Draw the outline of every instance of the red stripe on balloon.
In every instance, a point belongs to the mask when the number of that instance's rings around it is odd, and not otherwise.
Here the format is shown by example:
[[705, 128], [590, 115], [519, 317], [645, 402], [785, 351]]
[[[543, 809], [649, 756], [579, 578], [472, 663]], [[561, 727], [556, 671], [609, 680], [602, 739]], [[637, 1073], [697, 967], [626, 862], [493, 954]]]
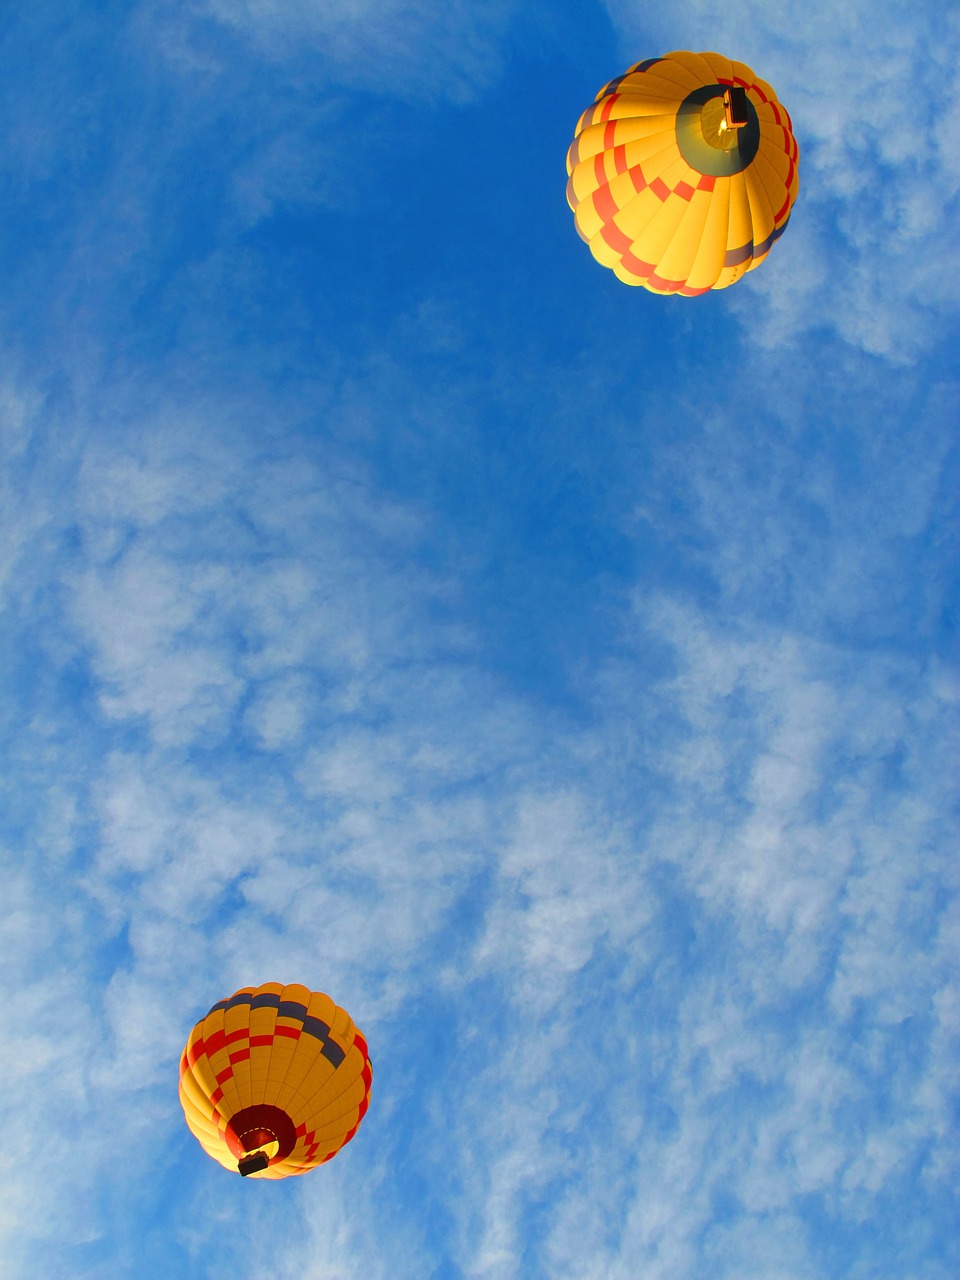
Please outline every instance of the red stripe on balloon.
[[630, 249], [632, 242], [630, 238], [612, 222], [607, 222], [601, 228], [599, 234], [606, 244], [617, 252], [622, 254]]
[[609, 120], [610, 114], [615, 103], [621, 95], [614, 92], [605, 101], [602, 109], [600, 113], [600, 118], [603, 122]]
[[597, 189], [593, 194], [593, 200], [594, 206], [602, 222], [609, 223], [618, 211], [618, 206], [607, 184]]
[[623, 266], [633, 274], [637, 276], [645, 279], [650, 276], [654, 269], [653, 265], [644, 262], [635, 256], [632, 251], [628, 250], [622, 255], [621, 261]]
[[663, 279], [654, 272], [650, 275], [648, 283], [653, 287], [671, 293], [678, 292], [684, 283], [683, 281], [675, 281]]

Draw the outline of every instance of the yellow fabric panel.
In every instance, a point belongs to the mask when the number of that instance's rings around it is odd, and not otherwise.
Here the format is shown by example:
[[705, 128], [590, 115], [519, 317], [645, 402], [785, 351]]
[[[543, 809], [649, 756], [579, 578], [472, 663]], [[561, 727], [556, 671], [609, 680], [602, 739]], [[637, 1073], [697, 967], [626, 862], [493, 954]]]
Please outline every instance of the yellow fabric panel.
[[[668, 187], [673, 185], [665, 176], [679, 160], [682, 167], [677, 172], [687, 172], [688, 168], [677, 150], [675, 139], [672, 135], [660, 135], [637, 144], [636, 158], [635, 163], [640, 163], [645, 182], [650, 185], [658, 178], [662, 178]], [[631, 191], [636, 192], [632, 177], [627, 174]], [[692, 185], [696, 185], [696, 177]]]
[[251, 1087], [253, 1098], [259, 1101], [266, 1101], [266, 1096], [272, 1063], [271, 1046], [251, 1045], [249, 1064]]
[[[206, 1059], [215, 1074], [210, 1086], [210, 1094], [214, 1093], [218, 1087], [223, 1090], [223, 1097], [216, 1106], [220, 1114], [228, 1118], [245, 1105], [241, 1100], [236, 1078], [233, 1074], [225, 1078], [222, 1083], [218, 1085], [215, 1077], [230, 1067], [228, 1049], [223, 1049]], [[204, 1082], [206, 1086], [206, 1072]]]
[[268, 1006], [249, 1010], [248, 1024], [251, 1037], [272, 1034], [277, 1020], [277, 1009]]
[[615, 123], [613, 131], [614, 146], [623, 146], [639, 157], [654, 153], [666, 147], [671, 140], [675, 141], [675, 129], [676, 115], [657, 114], [652, 116], [626, 118]]
[[[752, 85], [757, 83], [757, 79], [752, 69], [748, 65], [736, 60], [732, 60], [733, 75], [737, 80], [745, 81], [747, 85]], [[768, 95], [766, 96], [772, 96], [772, 89]]]
[[303, 1097], [309, 1097], [334, 1071], [333, 1065], [319, 1055], [319, 1044], [312, 1036], [303, 1035], [297, 1043], [294, 1055], [285, 1075], [283, 1085], [278, 1095], [277, 1104], [295, 1119], [295, 1123], [300, 1123], [300, 1116], [294, 1116]]
[[309, 1007], [311, 996], [310, 989], [301, 984], [288, 984], [282, 987], [280, 994], [282, 1003], [293, 1002]]
[[306, 1077], [295, 1094], [290, 1099], [285, 1108], [291, 1116], [296, 1118], [296, 1124], [306, 1123], [310, 1115], [321, 1110], [337, 1097], [339, 1085], [332, 1067], [328, 1063], [329, 1075], [317, 1086], [317, 1081], [312, 1075]]
[[[632, 115], [618, 119], [614, 125], [614, 145], [626, 144], [655, 135], [662, 134], [667, 138], [675, 137], [676, 112], [668, 113], [657, 112], [644, 115]], [[601, 122], [589, 126], [580, 133], [568, 152], [568, 158], [576, 145], [578, 163], [592, 162], [593, 157], [610, 149], [607, 144], [608, 130], [607, 122]], [[568, 174], [573, 172], [574, 165], [568, 165]]]
[[357, 1112], [354, 1108], [352, 1121], [344, 1120], [324, 1130], [314, 1132], [314, 1144], [317, 1148], [311, 1158], [313, 1162], [319, 1164], [342, 1148], [356, 1122]]
[[[640, 164], [646, 182], [651, 182], [658, 177], [663, 177], [668, 186], [672, 185], [665, 175], [670, 166], [681, 160], [685, 171], [689, 171], [678, 150], [674, 131], [671, 127], [669, 131], [661, 132], [630, 145], [628, 158], [625, 148], [625, 156], [630, 166]], [[700, 176], [696, 175], [694, 185]]]
[[205, 1054], [201, 1054], [194, 1066], [186, 1068], [197, 1084], [198, 1088], [202, 1090], [207, 1097], [211, 1096], [218, 1086], [215, 1077], [215, 1071], [210, 1060]]
[[716, 77], [711, 65], [704, 55], [690, 51], [676, 50], [667, 55], [671, 61], [685, 69], [691, 78], [688, 92], [699, 86], [711, 83]]
[[623, 264], [622, 260], [618, 259], [615, 263], [611, 264], [611, 268], [616, 276], [624, 283], [634, 287], [645, 287], [647, 282], [645, 278], [637, 276], [628, 270]]
[[579, 228], [581, 233], [588, 241], [598, 234], [605, 224], [605, 220], [597, 209], [594, 198], [594, 193], [590, 193], [577, 207], [575, 218], [576, 224]]
[[310, 1037], [302, 1037], [297, 1041], [291, 1041], [294, 1050], [286, 1067], [282, 1084], [276, 1091], [276, 1104], [290, 1115], [299, 1124], [293, 1112], [292, 1101], [312, 1067], [315, 1055]]
[[[250, 1076], [249, 1058], [230, 1064], [231, 1056], [241, 1050], [250, 1048], [248, 1038], [228, 1045], [226, 1052], [227, 1063], [232, 1066], [233, 1076], [242, 1108], [251, 1105], [254, 1100]], [[246, 1004], [225, 1011], [224, 1026], [228, 1036], [237, 1031], [249, 1031], [250, 1008]]]
[[776, 203], [776, 208], [780, 207], [787, 193], [787, 180], [790, 168], [790, 160], [783, 151], [767, 143], [762, 138], [760, 147], [751, 168], [757, 171], [758, 177], [770, 194], [773, 200], [778, 192], [781, 199]]
[[607, 184], [597, 187], [584, 197], [577, 211], [578, 216], [577, 221], [586, 234], [593, 234], [602, 224], [610, 219], [600, 211], [611, 206], [614, 212], [623, 211], [637, 196], [636, 186], [628, 171], [613, 177]]
[[335, 1007], [332, 1019], [330, 1019], [331, 1030], [336, 1041], [346, 1053], [352, 1045], [356, 1033], [356, 1029], [347, 1011], [339, 1007]]
[[613, 269], [622, 257], [621, 251], [612, 247], [603, 238], [599, 232], [590, 237], [589, 244], [590, 250], [595, 259], [602, 265]]
[[678, 102], [704, 82], [695, 70], [684, 63], [681, 50], [667, 54], [644, 74], [647, 80], [664, 82], [674, 87]]
[[729, 209], [729, 178], [718, 178], [712, 193], [699, 247], [690, 270], [687, 282], [691, 289], [711, 288], [722, 270], [726, 253]]
[[648, 262], [652, 261], [636, 248], [640, 240], [646, 236], [649, 227], [662, 212], [664, 205], [651, 188], [647, 187], [622, 209], [616, 214], [615, 223], [633, 242], [637, 256]]
[[651, 174], [646, 176], [648, 181], [652, 181], [655, 177], [659, 177], [669, 190], [674, 191], [682, 182], [695, 189], [700, 181], [701, 175], [693, 170], [674, 145], [672, 159], [668, 159], [661, 152], [655, 168], [651, 163]]
[[675, 115], [677, 106], [682, 97], [672, 93], [670, 85], [656, 86], [645, 80], [643, 94], [619, 91], [613, 96], [615, 100], [608, 105], [606, 98], [595, 108], [596, 114], [593, 123], [602, 123], [599, 118], [602, 113], [606, 120], [615, 122], [619, 120], [656, 115]]
[[611, 117], [616, 114], [627, 115], [636, 114], [675, 113], [680, 103], [686, 95], [686, 91], [667, 78], [658, 78], [651, 71], [638, 78], [636, 84], [628, 87], [624, 85], [616, 91], [617, 100], [610, 109]]
[[[620, 174], [614, 173], [607, 184], [607, 191], [618, 211], [613, 221], [628, 236], [633, 237], [640, 233], [636, 228], [638, 217], [642, 226], [646, 220], [645, 206], [635, 209], [634, 202], [644, 197], [647, 191], [637, 192], [636, 185], [629, 170], [639, 164], [648, 184], [661, 176], [670, 188], [685, 177], [694, 188], [699, 179], [677, 150], [675, 134], [671, 133], [659, 133], [625, 147], [626, 171]], [[607, 220], [596, 207], [596, 193], [602, 189], [596, 179], [594, 165], [590, 163], [586, 177], [593, 180], [593, 192], [584, 184], [580, 203], [576, 211], [577, 223], [586, 237], [591, 238]], [[580, 176], [574, 170], [573, 180]]]
[[347, 1090], [328, 1102], [326, 1106], [307, 1108], [303, 1111], [303, 1122], [306, 1126], [308, 1136], [313, 1133], [311, 1141], [328, 1144], [335, 1139], [342, 1143], [350, 1132], [356, 1128], [359, 1122], [359, 1108], [367, 1093], [362, 1080], [358, 1077]]
[[666, 202], [658, 202], [658, 209], [655, 215], [644, 228], [642, 234], [636, 240], [633, 251], [637, 258], [656, 267], [656, 274], [663, 278], [669, 278], [661, 268], [662, 258], [676, 235], [678, 227], [684, 216], [689, 210], [689, 203], [679, 196], [671, 196]]
[[[307, 1082], [303, 1085], [305, 1113], [312, 1115], [322, 1111], [353, 1085], [354, 1081], [361, 1078], [365, 1062], [363, 1055], [357, 1049], [351, 1049], [345, 1056], [339, 1067], [311, 1094], [306, 1094]], [[353, 1033], [351, 1029], [350, 1039], [352, 1044]]]
[[[237, 1167], [237, 1163], [229, 1149], [224, 1143], [217, 1147], [204, 1148], [207, 1154], [224, 1168], [232, 1172], [236, 1172]], [[201, 1146], [205, 1145], [201, 1142]]]
[[661, 255], [657, 267], [657, 274], [661, 279], [688, 281], [699, 252], [712, 200], [712, 193], [705, 190], [696, 191], [689, 202], [687, 211], [677, 224], [673, 237]]
[[746, 262], [730, 267], [725, 267], [721, 272], [714, 287], [716, 289], [726, 288], [737, 281], [744, 275], [751, 260], [749, 258]]
[[247, 1105], [242, 1099], [235, 1076], [229, 1076], [220, 1086], [223, 1091], [223, 1097], [217, 1104], [218, 1113], [226, 1120]]
[[775, 227], [774, 210], [759, 178], [751, 165], [744, 172], [745, 186], [748, 199], [753, 230], [753, 241], [755, 245], [761, 243], [771, 234]]
[[624, 144], [623, 160], [626, 167], [623, 173], [618, 173], [616, 157], [611, 149], [604, 156], [602, 169], [607, 183], [600, 182], [595, 159], [576, 166], [570, 178], [576, 197], [573, 206], [577, 212], [580, 205], [604, 185], [620, 183], [611, 193], [616, 204], [621, 206], [636, 194], [636, 187], [629, 170], [639, 165], [647, 181], [652, 181], [662, 167], [678, 156], [673, 132], [660, 132]]
[[338, 1016], [345, 1018], [349, 1021], [349, 1016], [346, 1011], [341, 1009], [328, 997], [322, 993], [312, 993], [308, 1005], [309, 1016], [317, 1018], [332, 1027]]
[[328, 1099], [318, 1097], [304, 1114], [309, 1117], [308, 1128], [318, 1131], [322, 1128], [325, 1133], [334, 1131], [330, 1127], [349, 1117], [350, 1123], [341, 1125], [343, 1132], [348, 1132], [356, 1120], [356, 1113], [366, 1093], [366, 1087], [359, 1072], [353, 1078], [345, 1082], [337, 1090], [334, 1096]]
[[197, 1111], [212, 1123], [213, 1105], [210, 1100], [210, 1091], [205, 1090], [197, 1080], [192, 1070], [188, 1067], [182, 1076], [180, 1084], [181, 1092]]
[[219, 1031], [224, 1031], [224, 1011], [221, 1009], [212, 1011], [202, 1022], [202, 1026], [201, 1035], [204, 1040], [208, 1040]]
[[785, 187], [792, 169], [795, 178], [796, 173], [796, 161], [791, 162], [791, 157], [784, 148], [782, 140], [783, 136], [781, 127], [772, 122], [766, 130], [762, 130], [757, 159], [761, 157], [780, 175]]
[[198, 1105], [185, 1090], [181, 1081], [180, 1100], [190, 1127], [199, 1138], [207, 1142], [220, 1142], [224, 1124], [219, 1113], [208, 1100]]
[[296, 1052], [298, 1041], [284, 1036], [275, 1036], [269, 1051], [269, 1062], [267, 1079], [263, 1088], [263, 1101], [271, 1105], [282, 1106], [282, 1097], [288, 1071]]
[[746, 187], [743, 172], [729, 177], [730, 198], [729, 217], [727, 236], [727, 250], [737, 250], [752, 240], [752, 223], [750, 213], [750, 206], [746, 191]]
[[710, 69], [710, 78], [703, 82], [709, 84], [711, 79], [717, 82], [733, 79], [735, 76], [734, 63], [727, 57], [714, 51], [705, 51], [701, 55]]

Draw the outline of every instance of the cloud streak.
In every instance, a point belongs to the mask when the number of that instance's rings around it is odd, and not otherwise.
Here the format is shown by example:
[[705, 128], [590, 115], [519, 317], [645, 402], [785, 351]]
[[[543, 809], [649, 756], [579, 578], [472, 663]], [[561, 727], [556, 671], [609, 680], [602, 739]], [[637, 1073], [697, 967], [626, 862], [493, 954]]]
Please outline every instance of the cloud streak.
[[907, 10], [895, 5], [848, 5], [841, 15], [826, 5], [747, 2], [719, 13], [699, 1], [641, 16], [632, 5], [608, 0], [607, 8], [631, 60], [676, 47], [701, 48], [709, 44], [748, 63], [775, 87], [792, 116], [801, 149], [801, 192], [788, 232], [762, 269], [751, 277], [732, 303], [756, 342], [773, 347], [794, 347], [808, 334], [826, 326], [849, 344], [897, 364], [912, 362], [938, 338], [941, 323], [954, 311], [948, 283], [958, 273], [954, 235], [960, 185], [954, 149], [944, 143], [960, 108], [960, 91], [956, 71], [960, 34], [956, 13]]
[[[0, 956], [8, 982], [1, 1044], [9, 1179], [0, 1218], [10, 1275], [252, 1275], [569, 1278], [879, 1275], [955, 1276], [957, 973], [955, 577], [956, 381], [921, 328], [944, 302], [881, 279], [869, 251], [873, 236], [903, 221], [898, 254], [930, 227], [920, 206], [878, 202], [863, 225], [845, 165], [911, 166], [861, 115], [876, 69], [856, 64], [807, 138], [807, 211], [756, 280], [770, 291], [768, 340], [722, 323], [742, 293], [681, 313], [580, 270], [524, 173], [509, 186], [567, 292], [511, 272], [521, 250], [500, 243], [490, 282], [442, 255], [411, 284], [350, 255], [383, 233], [382, 212], [333, 198], [311, 148], [360, 84], [370, 122], [391, 101], [451, 154], [478, 103], [457, 114], [403, 97], [459, 32], [470, 57], [440, 76], [434, 103], [482, 91], [509, 116], [499, 59], [523, 61], [531, 100], [557, 70], [541, 48], [506, 40], [508, 13], [251, 5], [138, 10], [120, 38], [155, 98], [155, 115], [131, 112], [132, 87], [107, 75], [105, 98], [123, 103], [97, 161], [47, 102], [48, 156], [5, 152], [57, 231], [44, 256], [27, 236], [4, 314], [0, 442], [4, 907]], [[309, 1180], [256, 1188], [202, 1160], [175, 1106], [176, 1060], [192, 1021], [239, 984], [296, 977], [334, 992], [370, 1037], [375, 1073], [372, 1107], [349, 1151]], [[771, 79], [803, 116], [820, 89], [809, 19], [778, 35], [783, 10], [745, 7], [721, 29]], [[815, 322], [811, 279], [785, 266], [805, 237], [868, 278], [869, 308]], [[477, 149], [482, 179], [445, 188], [481, 247], [505, 215], [479, 198], [518, 152]], [[917, 64], [926, 18], [871, 34], [902, 84]], [[949, 168], [925, 120], [917, 142], [923, 192]], [[43, 173], [71, 154], [79, 201], [42, 196]], [[376, 103], [364, 36], [398, 40]], [[359, 147], [370, 166], [389, 151], [381, 134]], [[396, 233], [389, 255], [404, 264], [417, 247]], [[167, 46], [147, 58], [147, 35], [166, 24]], [[821, 64], [838, 80], [839, 37]], [[230, 114], [262, 72], [262, 94]]]

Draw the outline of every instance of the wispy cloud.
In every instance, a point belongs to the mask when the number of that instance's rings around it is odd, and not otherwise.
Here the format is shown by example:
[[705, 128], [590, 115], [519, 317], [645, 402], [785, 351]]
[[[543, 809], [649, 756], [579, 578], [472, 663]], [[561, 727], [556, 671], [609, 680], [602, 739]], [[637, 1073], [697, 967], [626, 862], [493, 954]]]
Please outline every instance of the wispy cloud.
[[[924, 191], [957, 169], [925, 115], [911, 157], [865, 115], [883, 56], [901, 86], [919, 66], [926, 17], [874, 22], [869, 65], [836, 34], [822, 43], [808, 11], [783, 35], [780, 9], [751, 5], [710, 28], [775, 83], [806, 132], [804, 206], [755, 286], [769, 292], [766, 338], [721, 324], [754, 285], [681, 314], [630, 292], [536, 291], [505, 267], [495, 306], [475, 263], [391, 286], [364, 260], [345, 269], [302, 207], [348, 210], [364, 251], [385, 224], [330, 190], [326, 127], [355, 92], [410, 104], [425, 70], [443, 63], [430, 92], [447, 105], [484, 89], [510, 109], [497, 77], [509, 13], [223, 4], [143, 8], [108, 37], [89, 16], [79, 30], [113, 58], [120, 42], [141, 74], [135, 90], [113, 71], [71, 123], [40, 93], [45, 144], [32, 159], [22, 114], [7, 147], [24, 185], [10, 207], [23, 236], [4, 313], [0, 443], [4, 913], [0, 925], [8, 1183], [0, 1216], [11, 1276], [252, 1275], [427, 1277], [811, 1277], [904, 1272], [944, 1280], [956, 1274], [954, 1098], [960, 1027], [954, 759], [960, 691], [953, 654], [956, 386], [924, 330], [945, 299], [877, 266], [874, 239], [894, 227], [897, 262], [933, 226]], [[191, 1021], [236, 985], [290, 975], [329, 990], [355, 1014], [374, 1050], [374, 1103], [355, 1142], [329, 1167], [292, 1185], [252, 1186], [205, 1161], [180, 1122], [175, 1063]], [[619, 16], [634, 51], [701, 42], [690, 5], [681, 30], [657, 15]], [[917, 164], [920, 195], [877, 196], [869, 174]], [[866, 272], [859, 310], [818, 314], [818, 288], [840, 292]], [[550, 251], [567, 211], [545, 220], [537, 193], [524, 211]], [[58, 234], [30, 240], [25, 190]], [[73, 197], [42, 186], [69, 157]], [[418, 127], [441, 130], [448, 109], [418, 104]], [[813, 245], [826, 276], [788, 264]], [[68, 67], [86, 44], [53, 43]]]
[[443, 98], [464, 101], [475, 97], [502, 68], [501, 45], [515, 6], [508, 0], [497, 0], [480, 8], [456, 0], [443, 6], [428, 0], [406, 5], [396, 0], [354, 0], [334, 7], [306, 0], [205, 0], [184, 10], [180, 4], [169, 12], [168, 22], [193, 20], [192, 44], [204, 40], [203, 18], [212, 18], [245, 39], [269, 59], [297, 60], [302, 71], [314, 79], [321, 73], [336, 83], [426, 99]]
[[754, 0], [718, 11], [699, 0], [640, 14], [633, 5], [609, 0], [607, 6], [630, 61], [675, 47], [714, 47], [749, 64], [773, 85], [792, 116], [801, 151], [801, 192], [789, 229], [764, 267], [748, 276], [734, 303], [756, 344], [789, 347], [809, 332], [827, 327], [851, 344], [897, 363], [909, 362], [938, 338], [940, 320], [954, 309], [950, 286], [959, 270], [955, 235], [960, 187], [955, 145], [960, 92], [957, 74], [960, 28], [956, 11], [850, 4], [840, 12], [825, 4], [764, 3]]

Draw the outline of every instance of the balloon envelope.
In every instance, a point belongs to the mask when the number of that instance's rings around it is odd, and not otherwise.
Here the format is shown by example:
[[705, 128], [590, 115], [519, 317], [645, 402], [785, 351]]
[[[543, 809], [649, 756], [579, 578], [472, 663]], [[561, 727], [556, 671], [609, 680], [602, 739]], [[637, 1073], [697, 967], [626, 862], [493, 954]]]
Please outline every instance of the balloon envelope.
[[611, 268], [622, 281], [658, 292], [692, 296], [728, 286], [764, 259], [785, 228], [798, 192], [798, 148], [789, 116], [771, 87], [747, 66], [712, 52], [677, 51], [639, 63], [605, 86], [579, 120], [567, 157], [567, 196], [578, 231], [598, 261]]
[[334, 1004], [330, 997], [302, 986], [269, 983], [257, 988], [245, 988], [216, 1004], [191, 1032], [180, 1061], [180, 1099], [188, 1126], [206, 1152], [226, 1168], [251, 1176], [275, 1179], [303, 1173], [333, 1157], [355, 1134], [368, 1104], [372, 1073], [366, 1042], [346, 1011]]

